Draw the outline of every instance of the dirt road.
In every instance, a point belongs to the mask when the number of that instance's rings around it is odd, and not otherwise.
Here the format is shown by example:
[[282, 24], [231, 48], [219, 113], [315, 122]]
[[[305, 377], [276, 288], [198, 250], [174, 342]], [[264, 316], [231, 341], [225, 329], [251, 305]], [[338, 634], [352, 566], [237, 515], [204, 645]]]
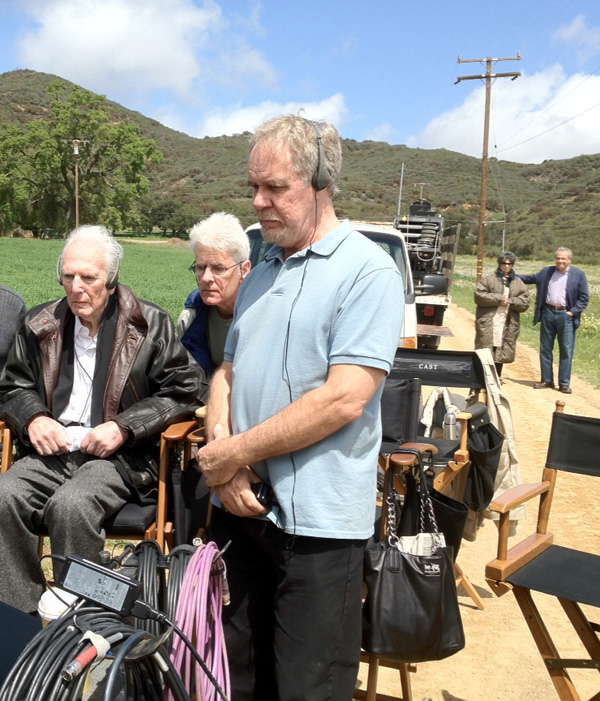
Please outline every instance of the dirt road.
[[[458, 561], [484, 600], [486, 608], [480, 612], [461, 588], [459, 596], [467, 644], [463, 651], [444, 661], [420, 664], [416, 674], [411, 676], [414, 700], [449, 701], [551, 701], [558, 698], [512, 593], [497, 599], [485, 583], [484, 569], [486, 563], [495, 557], [497, 530], [492, 522], [486, 521], [474, 542], [463, 541]], [[572, 381], [573, 395], [562, 395], [553, 389], [534, 390], [531, 385], [539, 379], [538, 352], [519, 344], [516, 363], [504, 366], [503, 375], [503, 391], [511, 405], [524, 483], [540, 481], [555, 401], [560, 398], [566, 400], [566, 411], [600, 418], [600, 391], [576, 377]], [[588, 480], [583, 485], [577, 475], [560, 474], [550, 525], [558, 543], [583, 548], [583, 542], [600, 555], [600, 538], [597, 512], [600, 501], [600, 484], [590, 493]], [[541, 596], [536, 598], [546, 622], [562, 653], [569, 657], [585, 656], [585, 652], [573, 637], [571, 627], [558, 603], [548, 597]], [[459, 350], [473, 349], [474, 317], [468, 311], [452, 306], [445, 320], [455, 334], [453, 338], [443, 339], [441, 348]], [[600, 692], [600, 678], [597, 672], [576, 670], [570, 673], [583, 699]], [[378, 691], [401, 697], [397, 673], [381, 668]], [[510, 540], [511, 546], [535, 530], [535, 510], [529, 507], [526, 521], [520, 523], [517, 536]], [[598, 609], [591, 620], [600, 621]]]

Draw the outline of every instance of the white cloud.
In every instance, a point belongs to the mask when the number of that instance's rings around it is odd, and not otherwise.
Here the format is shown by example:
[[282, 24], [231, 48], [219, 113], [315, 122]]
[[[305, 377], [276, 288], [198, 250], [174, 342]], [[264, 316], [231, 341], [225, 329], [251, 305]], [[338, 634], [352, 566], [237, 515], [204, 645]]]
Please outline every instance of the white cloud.
[[57, 74], [92, 90], [128, 100], [157, 90], [175, 94], [179, 99], [200, 101], [209, 84], [216, 79], [242, 83], [251, 79], [268, 84], [276, 80], [276, 74], [260, 53], [247, 47], [235, 37], [218, 4], [213, 0], [205, 0], [201, 3], [188, 0], [25, 0], [25, 9], [39, 26], [20, 41], [20, 59], [22, 64], [34, 69]]
[[[559, 159], [600, 152], [600, 132], [597, 127], [600, 110], [600, 76], [577, 74], [567, 78], [560, 66], [556, 65], [544, 71], [531, 75], [524, 74], [514, 82], [501, 78], [493, 84], [491, 96], [491, 116], [488, 153], [501, 159], [527, 163], [538, 163], [546, 159]], [[445, 148], [477, 157], [482, 156], [485, 89], [482, 85], [471, 92], [462, 105], [433, 119], [420, 134], [409, 137], [407, 146], [427, 148]]]
[[553, 34], [553, 38], [560, 43], [576, 47], [579, 60], [584, 61], [600, 54], [600, 28], [588, 26], [584, 15], [579, 15], [568, 25], [563, 25]]
[[343, 119], [347, 112], [344, 96], [338, 93], [319, 102], [289, 102], [284, 104], [268, 101], [249, 107], [239, 107], [228, 111], [215, 109], [207, 113], [201, 123], [196, 126], [191, 126], [185, 132], [196, 137], [229, 135], [246, 131], [252, 132], [265, 120], [286, 113], [300, 113], [308, 119], [323, 120], [330, 121], [338, 127], [343, 123]]
[[365, 140], [379, 141], [391, 143], [397, 138], [397, 131], [393, 124], [389, 123], [383, 123], [367, 131], [365, 135]]

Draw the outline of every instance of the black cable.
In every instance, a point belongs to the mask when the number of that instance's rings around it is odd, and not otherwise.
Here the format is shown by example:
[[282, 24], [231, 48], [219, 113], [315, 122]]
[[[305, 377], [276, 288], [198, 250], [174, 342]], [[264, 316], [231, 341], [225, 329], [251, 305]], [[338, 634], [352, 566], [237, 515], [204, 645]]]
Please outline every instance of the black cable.
[[[156, 610], [159, 606], [159, 585], [158, 564], [159, 554], [161, 554], [160, 548], [156, 541], [144, 540], [137, 546], [136, 551], [138, 559], [138, 579], [143, 583], [143, 600]], [[154, 620], [150, 619], [144, 620], [136, 619], [134, 627], [145, 630], [154, 635], [158, 635], [162, 632], [160, 624]]]
[[105, 687], [103, 697], [104, 701], [112, 701], [116, 696], [115, 689], [118, 671], [126, 656], [142, 639], [147, 639], [152, 638], [150, 634], [143, 629], [132, 634], [120, 647], [114, 657], [108, 673], [105, 680]]
[[174, 548], [169, 554], [169, 575], [167, 587], [167, 595], [164, 609], [167, 617], [171, 620], [175, 620], [177, 605], [181, 588], [189, 562], [196, 549], [195, 547], [187, 544], [183, 544]]
[[174, 630], [184, 643], [211, 683], [221, 698], [227, 701], [227, 697], [219, 683], [210, 670], [196, 648], [185, 634], [173, 621], [169, 619], [163, 613], [151, 609], [145, 602], [139, 601], [135, 603], [132, 611], [134, 616], [144, 616], [153, 617], [170, 627]]

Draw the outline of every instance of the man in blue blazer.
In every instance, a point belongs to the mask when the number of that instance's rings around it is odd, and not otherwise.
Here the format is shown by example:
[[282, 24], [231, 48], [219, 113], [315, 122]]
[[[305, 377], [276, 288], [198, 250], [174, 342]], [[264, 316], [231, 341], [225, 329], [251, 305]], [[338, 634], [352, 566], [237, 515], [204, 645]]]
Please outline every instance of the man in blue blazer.
[[537, 389], [555, 387], [553, 376], [553, 345], [558, 337], [559, 357], [558, 384], [560, 392], [571, 394], [570, 380], [575, 341], [575, 333], [580, 324], [580, 318], [589, 301], [588, 283], [585, 274], [582, 270], [572, 266], [572, 250], [561, 246], [556, 252], [555, 265], [543, 268], [540, 272], [530, 275], [518, 275], [525, 284], [537, 284], [537, 296], [534, 323], [541, 322], [540, 341], [540, 354], [541, 380], [532, 386]]

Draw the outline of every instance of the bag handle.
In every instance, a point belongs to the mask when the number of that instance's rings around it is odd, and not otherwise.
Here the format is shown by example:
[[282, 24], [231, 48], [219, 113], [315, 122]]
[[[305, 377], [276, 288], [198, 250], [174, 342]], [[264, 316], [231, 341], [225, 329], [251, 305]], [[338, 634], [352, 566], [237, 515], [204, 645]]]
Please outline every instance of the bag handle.
[[[439, 532], [431, 498], [427, 488], [425, 471], [423, 464], [423, 456], [422, 451], [417, 448], [407, 448], [394, 451], [396, 453], [407, 453], [415, 455], [418, 458], [416, 468], [419, 485], [419, 497], [420, 501], [419, 518], [420, 532], [425, 533], [426, 531], [425, 516], [426, 512], [433, 533], [439, 536]], [[397, 528], [394, 504], [394, 498], [396, 494], [393, 485], [395, 466], [392, 466], [392, 474], [389, 483], [391, 486], [388, 491], [388, 496], [386, 499], [388, 510], [387, 533], [388, 541], [390, 538], [390, 516], [393, 511], [393, 524], [394, 526], [393, 537], [398, 538], [395, 534]]]

